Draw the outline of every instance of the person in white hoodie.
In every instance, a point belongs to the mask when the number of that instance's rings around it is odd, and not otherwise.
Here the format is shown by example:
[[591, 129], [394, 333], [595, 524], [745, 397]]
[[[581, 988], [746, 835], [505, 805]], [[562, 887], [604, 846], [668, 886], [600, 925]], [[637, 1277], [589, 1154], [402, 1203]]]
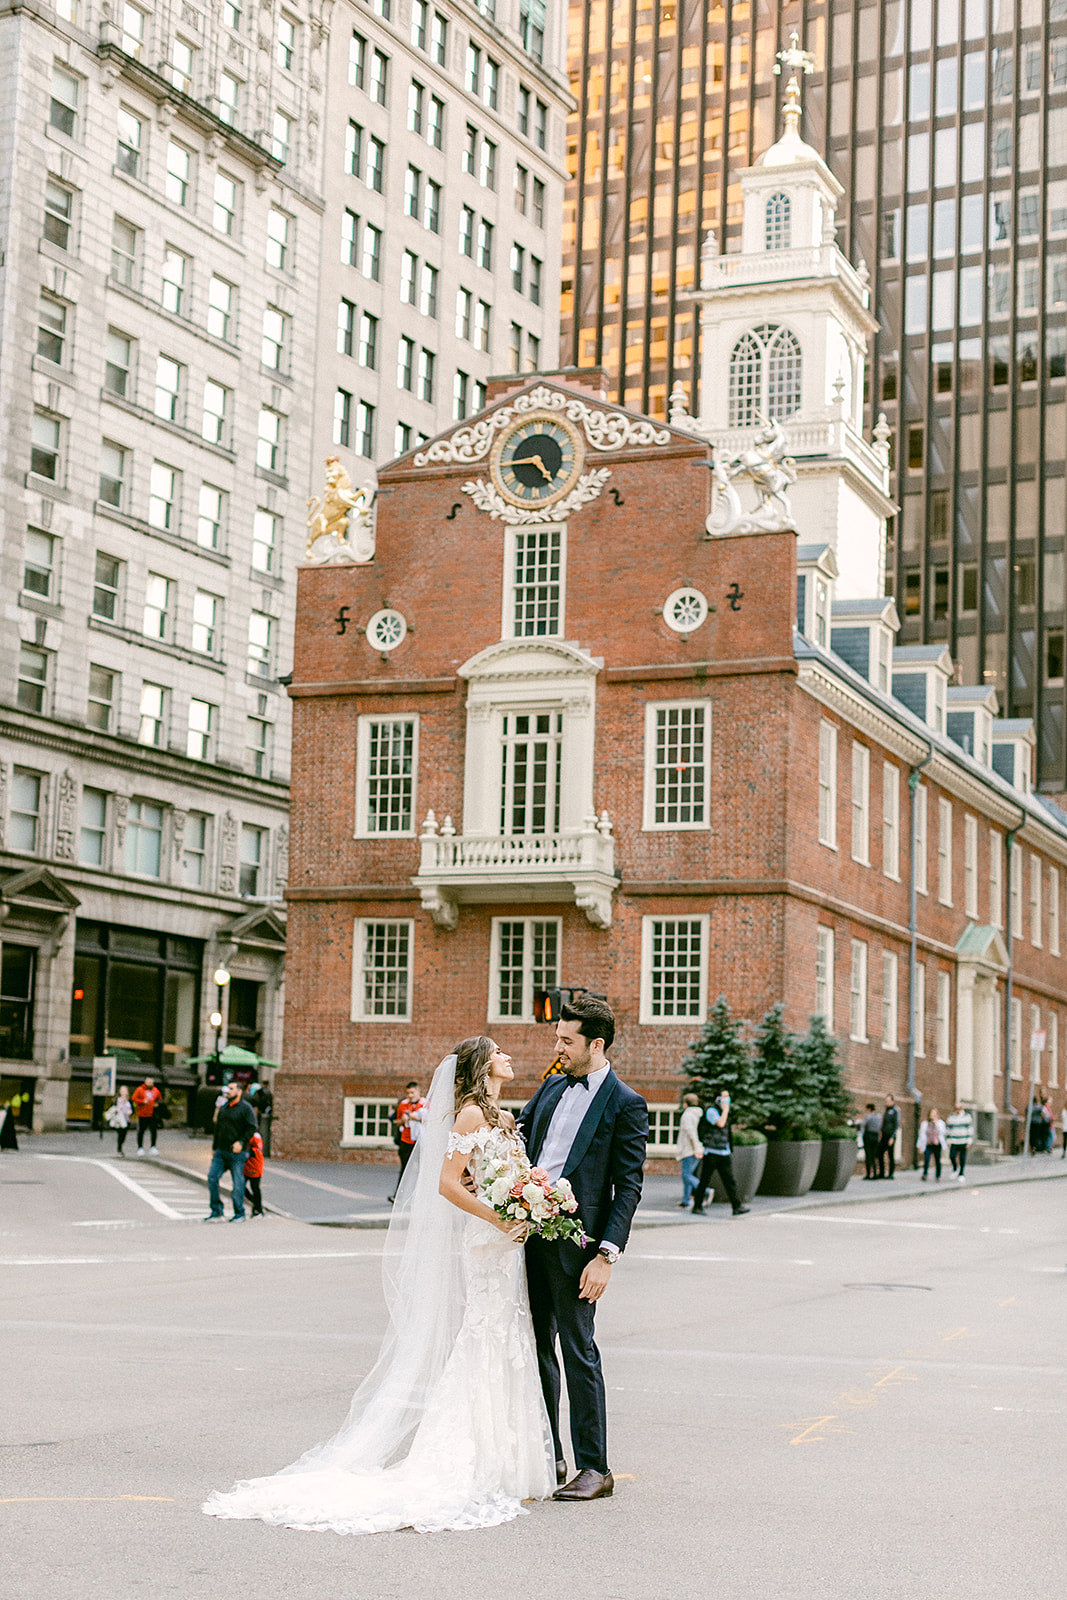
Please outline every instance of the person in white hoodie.
[[686, 1093], [683, 1098], [683, 1109], [679, 1127], [676, 1158], [680, 1160], [683, 1198], [679, 1203], [680, 1208], [688, 1210], [697, 1182], [697, 1174], [705, 1149], [695, 1134], [701, 1117], [699, 1097], [694, 1093]]
[[927, 1180], [930, 1163], [932, 1158], [935, 1165], [935, 1181], [940, 1181], [941, 1175], [942, 1155], [947, 1146], [947, 1130], [945, 1122], [941, 1119], [937, 1108], [933, 1107], [920, 1125], [917, 1149], [923, 1156], [922, 1182]]
[[946, 1128], [950, 1161], [959, 1182], [965, 1181], [965, 1173], [967, 1153], [973, 1137], [973, 1122], [970, 1112], [965, 1109], [961, 1101], [957, 1100], [952, 1112], [946, 1120]]

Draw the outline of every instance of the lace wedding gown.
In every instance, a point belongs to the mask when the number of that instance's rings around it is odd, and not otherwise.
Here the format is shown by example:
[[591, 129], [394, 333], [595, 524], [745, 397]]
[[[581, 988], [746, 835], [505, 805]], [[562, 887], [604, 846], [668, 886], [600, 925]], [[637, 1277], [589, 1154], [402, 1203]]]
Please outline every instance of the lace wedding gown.
[[[402, 1326], [391, 1355], [378, 1362], [368, 1400], [336, 1438], [275, 1476], [241, 1481], [229, 1493], [213, 1493], [202, 1509], [219, 1518], [261, 1520], [295, 1529], [367, 1534], [410, 1528], [423, 1532], [487, 1528], [524, 1514], [523, 1499], [547, 1497], [555, 1487], [554, 1454], [538, 1376], [522, 1249], [491, 1224], [441, 1202], [456, 1218], [459, 1326], [449, 1350], [425, 1369], [431, 1375], [416, 1400], [396, 1392], [414, 1382]], [[463, 1151], [477, 1182], [486, 1158], [511, 1146], [508, 1133], [485, 1127], [468, 1136], [448, 1135], [445, 1153]], [[386, 1460], [396, 1418], [419, 1415], [406, 1456]], [[424, 1303], [407, 1309], [417, 1322], [434, 1316]], [[434, 1337], [429, 1326], [419, 1339]]]

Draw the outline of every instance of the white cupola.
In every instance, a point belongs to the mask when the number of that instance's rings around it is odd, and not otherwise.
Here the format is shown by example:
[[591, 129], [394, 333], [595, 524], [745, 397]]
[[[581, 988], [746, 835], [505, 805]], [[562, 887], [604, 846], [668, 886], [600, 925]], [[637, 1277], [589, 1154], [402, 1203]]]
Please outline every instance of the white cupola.
[[777, 59], [790, 73], [785, 99], [782, 137], [739, 177], [744, 204], [740, 253], [720, 254], [714, 235], [707, 236], [701, 264], [702, 372], [699, 417], [683, 423], [684, 395], [672, 396], [672, 423], [688, 426], [725, 451], [745, 450], [764, 418], [773, 417], [784, 427], [798, 479], [788, 494], [801, 543], [830, 544], [838, 566], [837, 597], [872, 597], [883, 593], [885, 520], [895, 509], [889, 497], [888, 428], [880, 424], [871, 443], [862, 437], [864, 375], [868, 342], [877, 325], [870, 311], [866, 266], [854, 268], [835, 243], [835, 211], [844, 191], [817, 151], [801, 139], [800, 75], [812, 71], [814, 57], [799, 49], [797, 35]]

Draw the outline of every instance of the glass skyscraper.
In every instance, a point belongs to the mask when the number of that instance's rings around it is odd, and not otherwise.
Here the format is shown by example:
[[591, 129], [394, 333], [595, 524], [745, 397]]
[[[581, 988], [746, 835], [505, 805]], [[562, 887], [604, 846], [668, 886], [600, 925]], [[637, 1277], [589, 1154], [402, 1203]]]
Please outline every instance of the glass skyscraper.
[[569, 130], [570, 191], [564, 229], [562, 360], [606, 367], [615, 399], [661, 416], [674, 383], [682, 383], [696, 404], [699, 318], [691, 296], [698, 283], [701, 240], [710, 229], [727, 252], [740, 247], [739, 172], [774, 141], [784, 80], [774, 77], [775, 56], [795, 29], [816, 62], [804, 94], [804, 138], [819, 149], [845, 188], [837, 239], [850, 259], [867, 263], [878, 326], [868, 366], [867, 429], [884, 409], [893, 432], [893, 495], [901, 511], [891, 526], [887, 566], [903, 624], [899, 642], [946, 642], [966, 682], [984, 682], [998, 691], [1001, 717], [1034, 718], [1039, 740], [1037, 782], [1049, 793], [1067, 790], [1064, 708], [1067, 415], [1067, 0], [817, 0], [709, 5], [702, 0], [575, 0], [570, 11], [570, 80], [578, 105]]

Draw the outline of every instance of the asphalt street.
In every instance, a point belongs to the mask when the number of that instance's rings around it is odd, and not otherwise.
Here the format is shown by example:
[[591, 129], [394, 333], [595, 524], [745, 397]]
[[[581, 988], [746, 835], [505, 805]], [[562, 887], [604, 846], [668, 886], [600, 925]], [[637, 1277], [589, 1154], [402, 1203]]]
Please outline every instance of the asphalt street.
[[235, 1592], [297, 1600], [411, 1600], [453, 1594], [472, 1600], [583, 1594], [590, 1600], [653, 1600], [682, 1592], [754, 1600], [863, 1600], [934, 1595], [981, 1600], [1056, 1590], [1064, 1568], [1063, 1506], [1067, 1387], [1063, 1305], [1067, 1282], [1067, 1189], [1063, 1182], [999, 1183], [835, 1207], [805, 1206], [638, 1231], [597, 1314], [608, 1384], [615, 1498], [587, 1506], [535, 1505], [517, 1522], [479, 1533], [349, 1539], [205, 1519], [198, 1506], [210, 1489], [281, 1466], [337, 1426], [383, 1332], [378, 1231], [317, 1228], [285, 1217], [203, 1226], [203, 1188], [146, 1160], [124, 1162], [32, 1146], [0, 1160], [0, 1336], [5, 1357], [0, 1486], [3, 1600], [231, 1599]]

